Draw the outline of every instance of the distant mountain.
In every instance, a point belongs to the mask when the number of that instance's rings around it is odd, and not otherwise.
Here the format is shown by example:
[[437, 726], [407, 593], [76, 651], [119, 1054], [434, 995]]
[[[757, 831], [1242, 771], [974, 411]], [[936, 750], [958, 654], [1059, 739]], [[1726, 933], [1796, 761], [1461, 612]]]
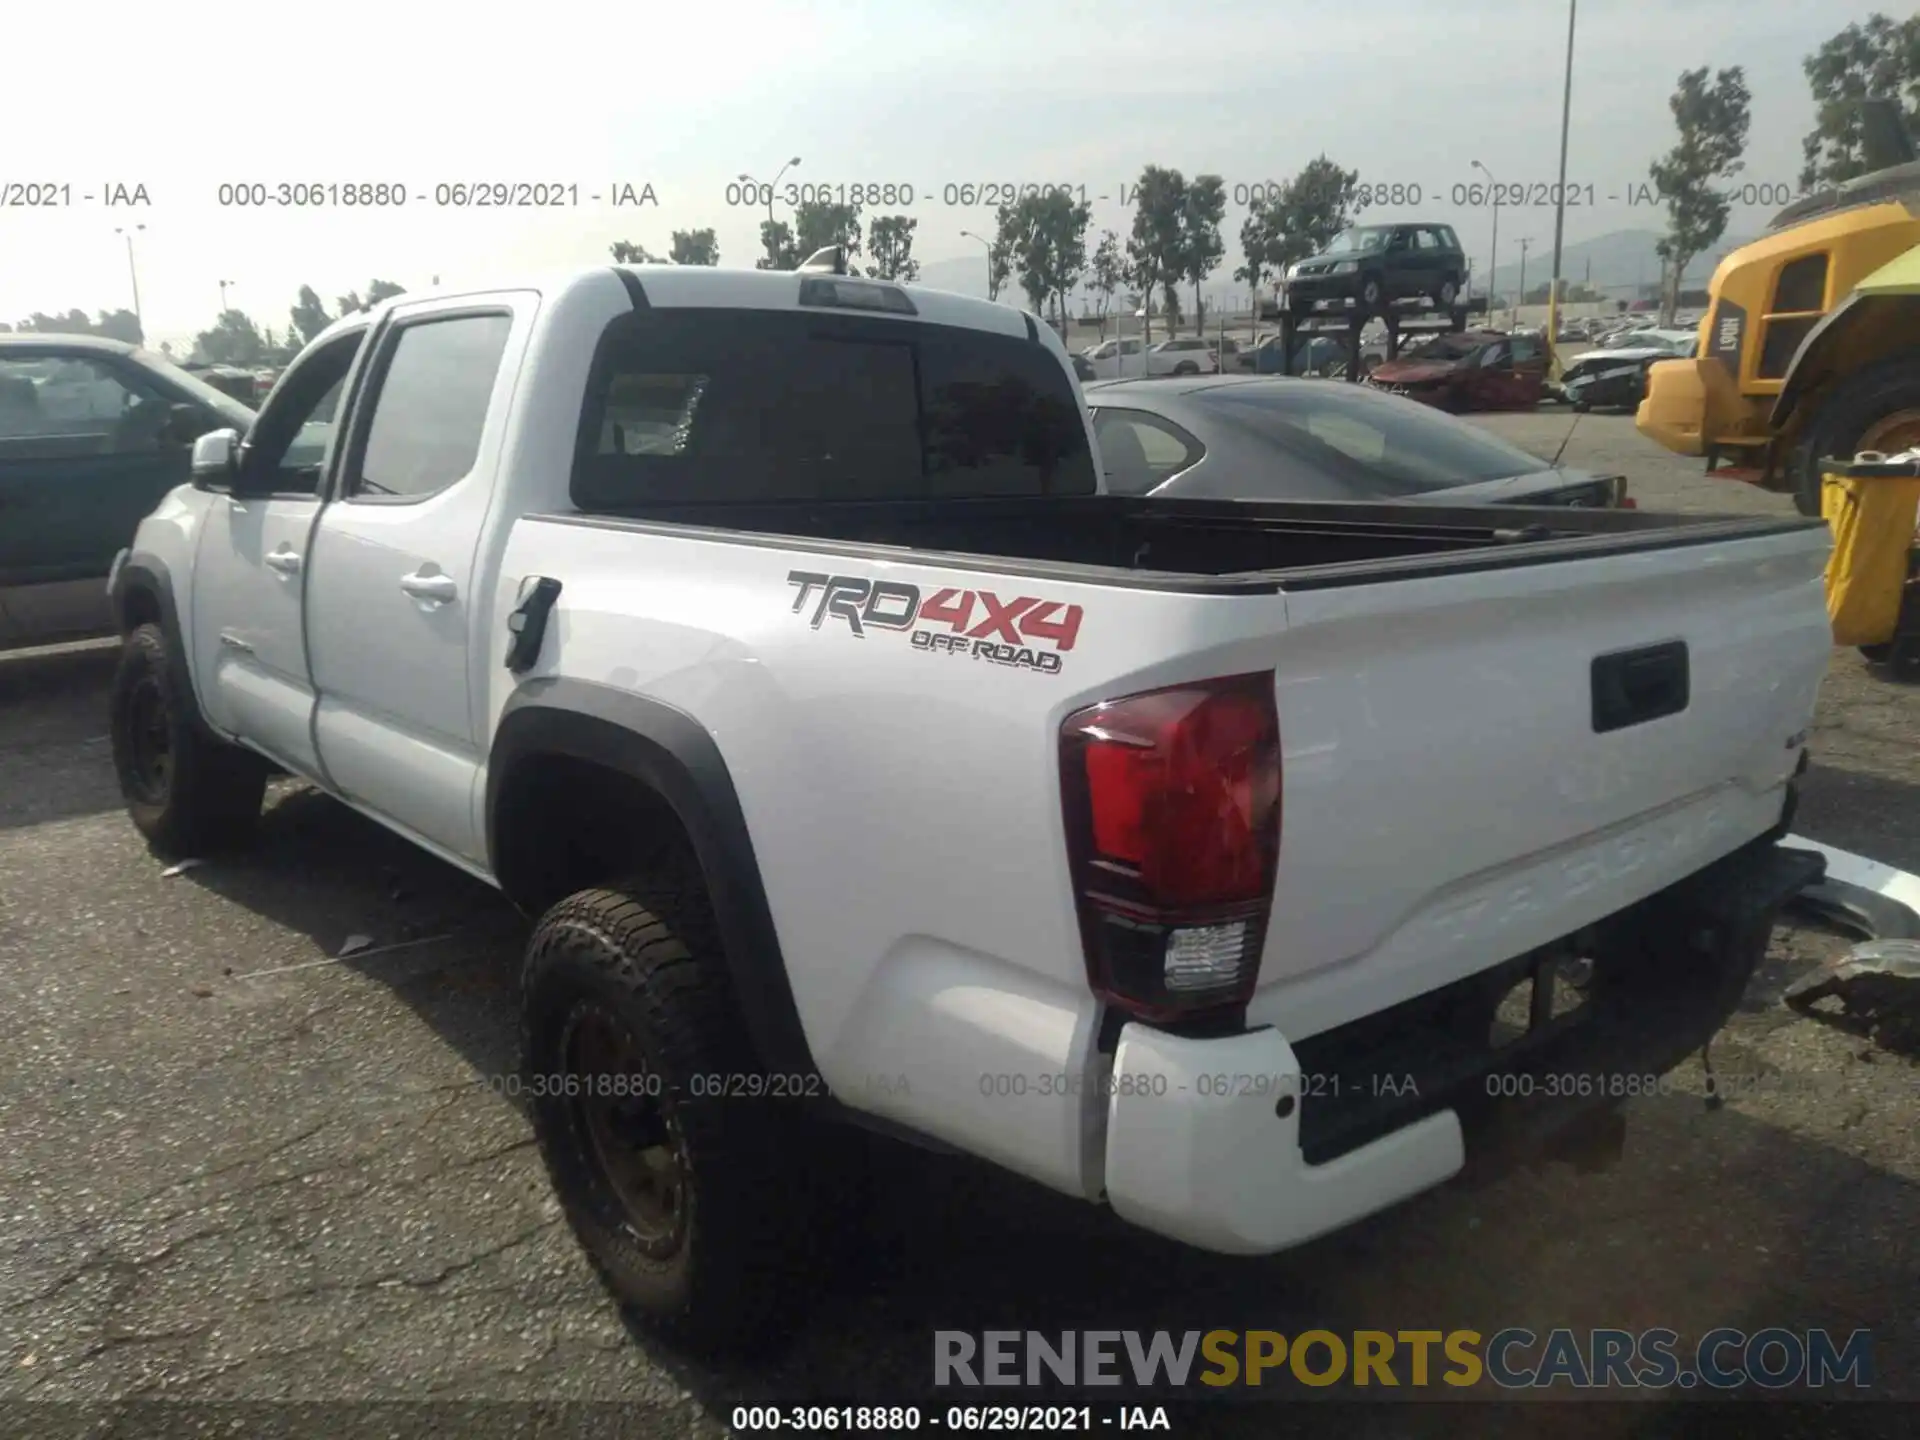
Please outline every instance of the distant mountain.
[[[1622, 230], [1563, 246], [1561, 273], [1568, 282], [1585, 284], [1622, 299], [1632, 298], [1637, 286], [1658, 284], [1661, 264], [1654, 248], [1661, 234], [1651, 230]], [[1704, 286], [1722, 256], [1750, 242], [1753, 237], [1728, 237], [1688, 265], [1682, 281], [1691, 286]], [[1522, 280], [1517, 245], [1502, 237], [1495, 289], [1510, 293]], [[1544, 283], [1551, 274], [1551, 245], [1535, 244], [1527, 250], [1526, 282], [1530, 290]], [[1469, 257], [1476, 262], [1476, 276], [1483, 274], [1488, 252]]]

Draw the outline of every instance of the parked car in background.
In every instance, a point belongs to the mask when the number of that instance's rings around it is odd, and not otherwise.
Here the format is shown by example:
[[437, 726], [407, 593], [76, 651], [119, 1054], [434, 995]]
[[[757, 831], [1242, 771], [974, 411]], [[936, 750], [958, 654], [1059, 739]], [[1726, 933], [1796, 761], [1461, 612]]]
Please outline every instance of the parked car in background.
[[1304, 379], [1242, 377], [1150, 382], [1101, 382], [1085, 387], [1108, 487], [1114, 493], [1172, 498], [1560, 505], [1577, 508], [1631, 508], [1622, 478], [1554, 468], [1472, 424], [1368, 387]]
[[1286, 272], [1287, 307], [1298, 317], [1322, 307], [1342, 308], [1351, 303], [1375, 312], [1391, 302], [1419, 296], [1427, 297], [1437, 309], [1452, 310], [1466, 281], [1467, 261], [1459, 239], [1450, 225], [1414, 224], [1356, 226], [1338, 235], [1322, 253], [1297, 262]]
[[264, 398], [265, 391], [254, 371], [235, 366], [191, 362], [182, 368], [208, 386], [252, 407]]
[[1470, 331], [1440, 336], [1375, 367], [1363, 383], [1449, 411], [1521, 409], [1533, 407], [1544, 395], [1547, 365], [1546, 347], [1538, 334]]
[[1152, 376], [1208, 374], [1217, 373], [1218, 369], [1211, 343], [1201, 337], [1177, 337], [1153, 345], [1147, 353], [1147, 374]]
[[0, 335], [0, 649], [104, 633], [113, 626], [104, 586], [114, 556], [164, 494], [189, 480], [192, 441], [212, 429], [249, 427], [254, 410], [154, 353], [99, 336]]
[[1098, 378], [1093, 364], [1084, 353], [1075, 353], [1070, 358], [1075, 377], [1084, 382]]
[[1145, 375], [1147, 371], [1144, 357], [1145, 345], [1140, 337], [1110, 339], [1084, 352], [1096, 379], [1109, 379]]
[[1579, 412], [1598, 406], [1636, 408], [1645, 395], [1647, 372], [1652, 365], [1664, 360], [1693, 358], [1698, 346], [1697, 330], [1646, 329], [1635, 332], [1622, 332], [1621, 343], [1603, 346], [1576, 355], [1565, 362], [1559, 388], [1561, 396]]
[[[1347, 371], [1348, 352], [1345, 340], [1338, 335], [1316, 334], [1297, 340], [1291, 371], [1287, 369], [1278, 334], [1264, 335], [1253, 349], [1241, 353], [1242, 371], [1265, 375], [1344, 377]], [[1361, 369], [1364, 374], [1386, 359], [1386, 338], [1383, 331], [1377, 334], [1362, 334]]]

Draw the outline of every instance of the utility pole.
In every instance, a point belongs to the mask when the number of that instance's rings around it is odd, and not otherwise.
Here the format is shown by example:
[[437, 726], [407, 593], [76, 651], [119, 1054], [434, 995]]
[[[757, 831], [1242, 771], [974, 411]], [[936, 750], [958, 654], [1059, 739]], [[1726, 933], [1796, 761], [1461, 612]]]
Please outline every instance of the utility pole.
[[1471, 166], [1487, 176], [1490, 183], [1493, 202], [1492, 213], [1492, 240], [1490, 250], [1490, 264], [1486, 285], [1490, 324], [1492, 317], [1493, 298], [1497, 269], [1499, 197], [1499, 184], [1488, 168], [1476, 159], [1471, 161]]
[[1533, 240], [1529, 237], [1519, 240], [1521, 254], [1518, 291], [1513, 311], [1512, 328], [1518, 328], [1520, 307], [1526, 303], [1527, 294], [1525, 284], [1527, 252]]
[[222, 279], [217, 282], [219, 286], [221, 295], [220, 312], [223, 316], [228, 311], [227, 290], [236, 283], [226, 279]]
[[[802, 159], [796, 155], [783, 165], [767, 185], [768, 205], [768, 223], [775, 223], [775, 214], [773, 205], [774, 193], [779, 181], [787, 170], [798, 166]], [[760, 184], [750, 175], [743, 172], [738, 177], [742, 183]]]
[[987, 253], [987, 298], [991, 301], [998, 299], [993, 280], [993, 245], [986, 238], [968, 230], [959, 231], [962, 237], [974, 239], [982, 244]]
[[144, 325], [140, 300], [135, 257], [133, 231], [142, 231], [146, 228], [144, 224], [136, 224], [131, 227], [115, 227], [115, 233], [123, 236], [126, 244], [134, 312], [144, 335]]
[[1559, 367], [1556, 347], [1558, 306], [1561, 272], [1572, 69], [1577, 0], [1569, 0], [1569, 7], [1558, 178], [1553, 246], [1552, 279], [1550, 286], [1547, 331], [1545, 336], [1549, 376], [1557, 378]]

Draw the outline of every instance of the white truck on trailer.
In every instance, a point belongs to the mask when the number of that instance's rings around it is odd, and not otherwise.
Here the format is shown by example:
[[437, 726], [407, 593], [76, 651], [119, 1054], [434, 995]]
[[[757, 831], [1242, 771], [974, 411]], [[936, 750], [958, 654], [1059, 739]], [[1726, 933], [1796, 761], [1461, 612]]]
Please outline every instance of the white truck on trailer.
[[[1828, 646], [1819, 522], [1599, 511], [1155, 501], [1104, 493], [1087, 414], [1059, 339], [1016, 310], [948, 294], [828, 274], [624, 266], [386, 304], [334, 324], [286, 370], [249, 433], [202, 437], [193, 476], [143, 523], [110, 584], [127, 643], [114, 690], [113, 751], [134, 822], [162, 852], [242, 840], [275, 769], [300, 777], [503, 892], [535, 920], [524, 971], [525, 1063], [542, 1150], [575, 1229], [620, 1295], [696, 1344], [766, 1334], [824, 1192], [812, 1127], [850, 1119], [971, 1153], [1196, 1247], [1253, 1255], [1297, 1244], [1437, 1184], [1516, 1129], [1531, 1136], [1616, 1100], [1704, 1043], [1735, 1005], [1782, 901], [1820, 873], [1819, 857], [1781, 846]], [[1538, 1002], [1524, 1038], [1493, 1044], [1501, 998], [1532, 976]]]

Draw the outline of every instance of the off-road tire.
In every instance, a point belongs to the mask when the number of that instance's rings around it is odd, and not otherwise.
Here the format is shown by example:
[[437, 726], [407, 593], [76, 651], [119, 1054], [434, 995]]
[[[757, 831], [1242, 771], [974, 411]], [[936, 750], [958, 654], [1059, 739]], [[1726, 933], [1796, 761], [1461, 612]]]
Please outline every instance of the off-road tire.
[[151, 623], [138, 626], [125, 640], [110, 695], [110, 740], [116, 772], [133, 823], [155, 852], [165, 856], [202, 856], [240, 845], [251, 835], [260, 813], [269, 766], [261, 758], [214, 735], [203, 722], [184, 672], [162, 627]]
[[[522, 1065], [538, 1141], [550, 1178], [574, 1233], [613, 1294], [653, 1328], [691, 1349], [710, 1354], [758, 1350], [780, 1339], [797, 1317], [796, 1289], [807, 1268], [811, 1220], [830, 1181], [806, 1161], [803, 1136], [809, 1132], [791, 1099], [720, 1094], [731, 1078], [763, 1074], [733, 1000], [711, 912], [699, 880], [667, 874], [574, 893], [545, 912], [529, 940], [522, 979]], [[668, 1137], [683, 1189], [681, 1229], [648, 1245], [598, 1159], [586, 1105], [568, 1095], [570, 1036], [583, 1015], [618, 1028], [658, 1088], [657, 1120]]]
[[1821, 514], [1822, 459], [1831, 458], [1851, 459], [1858, 449], [1858, 441], [1876, 421], [1897, 410], [1920, 408], [1920, 351], [1909, 351], [1859, 371], [1830, 392], [1809, 424], [1796, 452], [1793, 497], [1796, 508], [1804, 516], [1817, 517]]
[[1456, 307], [1458, 291], [1455, 280], [1449, 275], [1443, 281], [1435, 298], [1437, 311], [1451, 313]]

